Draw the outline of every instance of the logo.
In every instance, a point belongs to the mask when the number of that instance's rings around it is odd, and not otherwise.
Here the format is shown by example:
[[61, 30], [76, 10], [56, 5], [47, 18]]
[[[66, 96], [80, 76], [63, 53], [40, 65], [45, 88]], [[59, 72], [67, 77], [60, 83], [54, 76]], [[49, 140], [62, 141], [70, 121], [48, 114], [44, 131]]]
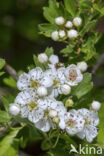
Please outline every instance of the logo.
[[73, 144], [69, 145], [71, 146], [71, 149], [69, 153], [73, 153], [84, 154], [100, 154], [98, 155], [102, 154], [102, 148], [100, 147], [96, 147], [90, 146], [87, 144], [84, 146], [83, 147], [80, 143], [79, 146], [78, 151], [76, 148]]

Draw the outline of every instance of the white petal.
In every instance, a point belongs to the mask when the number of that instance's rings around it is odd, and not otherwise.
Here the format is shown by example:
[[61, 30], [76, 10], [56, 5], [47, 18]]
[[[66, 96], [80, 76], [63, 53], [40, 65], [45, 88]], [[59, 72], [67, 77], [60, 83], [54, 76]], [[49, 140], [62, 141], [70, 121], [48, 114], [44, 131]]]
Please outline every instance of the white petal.
[[93, 126], [89, 125], [88, 127], [87, 125], [86, 132], [86, 138], [88, 142], [92, 142], [94, 138], [98, 135], [97, 128]]
[[40, 84], [46, 87], [51, 87], [53, 85], [53, 81], [51, 77], [45, 77], [47, 76], [43, 77], [43, 78], [40, 83], [42, 83]]
[[82, 139], [86, 138], [85, 137], [85, 129], [84, 129], [76, 135], [78, 136], [78, 137]]
[[17, 82], [17, 86], [19, 90], [24, 90], [28, 88], [30, 84], [30, 76], [28, 74], [24, 73], [20, 75], [18, 81]]
[[36, 128], [37, 128], [44, 132], [48, 132], [50, 129], [50, 125], [48, 120], [44, 118], [39, 121], [40, 122], [35, 123]]
[[43, 76], [43, 72], [41, 68], [40, 67], [36, 67], [36, 68], [29, 71], [30, 78], [33, 80], [37, 80], [42, 78]]

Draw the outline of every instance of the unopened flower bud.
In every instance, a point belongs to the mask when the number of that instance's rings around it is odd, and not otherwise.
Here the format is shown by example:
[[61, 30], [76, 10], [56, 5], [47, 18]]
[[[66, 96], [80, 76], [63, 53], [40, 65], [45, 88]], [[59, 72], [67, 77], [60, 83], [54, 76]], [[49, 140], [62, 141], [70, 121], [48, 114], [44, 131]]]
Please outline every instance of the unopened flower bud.
[[57, 111], [55, 110], [50, 110], [49, 113], [49, 117], [53, 118], [57, 116]]
[[40, 97], [43, 97], [47, 95], [47, 89], [45, 87], [41, 86], [39, 88], [38, 86], [37, 93]]
[[67, 21], [65, 25], [66, 28], [72, 28], [73, 25], [71, 21]]
[[62, 94], [67, 95], [71, 92], [71, 87], [70, 86], [65, 84], [66, 85], [62, 85], [61, 88]]
[[20, 110], [20, 106], [16, 104], [10, 104], [9, 111], [11, 114], [15, 116], [19, 114]]
[[65, 106], [66, 107], [72, 107], [74, 103], [72, 99], [68, 99], [67, 101], [66, 99]]
[[73, 24], [77, 27], [81, 25], [82, 21], [83, 20], [79, 17], [77, 17], [73, 19]]
[[87, 70], [87, 66], [88, 67], [86, 62], [82, 61], [83, 62], [79, 62], [77, 65], [78, 68], [83, 72]]
[[58, 124], [60, 120], [59, 119], [57, 116], [53, 118], [53, 122], [57, 124]]
[[38, 55], [38, 59], [40, 63], [46, 63], [48, 60], [48, 56], [44, 53], [42, 53]]
[[55, 41], [59, 40], [59, 35], [58, 31], [54, 31], [53, 33], [52, 31], [51, 38]]
[[97, 101], [93, 101], [91, 105], [92, 109], [96, 111], [98, 111], [101, 107], [101, 103]]
[[59, 36], [60, 38], [64, 38], [66, 35], [65, 31], [64, 30], [60, 30], [59, 32]]
[[59, 17], [55, 18], [55, 23], [58, 25], [63, 25], [65, 23], [65, 19], [62, 17]]
[[53, 64], [55, 64], [59, 62], [59, 59], [57, 55], [51, 55], [49, 59], [49, 61]]
[[73, 29], [68, 31], [68, 36], [70, 39], [75, 38], [78, 36], [78, 32], [75, 30]]

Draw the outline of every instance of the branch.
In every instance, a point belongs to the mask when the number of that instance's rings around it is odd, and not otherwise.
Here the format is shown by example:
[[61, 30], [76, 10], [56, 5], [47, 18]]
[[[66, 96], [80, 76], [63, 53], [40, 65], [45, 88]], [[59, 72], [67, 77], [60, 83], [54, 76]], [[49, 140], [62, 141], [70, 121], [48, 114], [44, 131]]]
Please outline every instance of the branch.
[[9, 65], [6, 63], [4, 67], [4, 70], [8, 72], [14, 79], [15, 80], [17, 81], [18, 80], [18, 76], [16, 71], [14, 70], [16, 69], [14, 69]]

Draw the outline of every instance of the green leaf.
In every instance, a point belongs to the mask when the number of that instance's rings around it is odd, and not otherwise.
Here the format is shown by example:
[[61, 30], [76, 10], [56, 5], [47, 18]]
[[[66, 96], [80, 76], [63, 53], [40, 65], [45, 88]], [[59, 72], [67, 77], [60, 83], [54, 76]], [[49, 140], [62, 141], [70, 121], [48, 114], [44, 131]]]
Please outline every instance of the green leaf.
[[4, 67], [5, 63], [5, 60], [0, 58], [0, 70]]
[[1, 76], [6, 72], [0, 72], [0, 76]]
[[73, 17], [76, 16], [77, 10], [76, 5], [76, 1], [74, 0], [64, 0], [64, 2], [66, 9]]
[[4, 111], [0, 110], [0, 123], [8, 122], [12, 119], [11, 118], [10, 114]]
[[60, 51], [65, 55], [63, 56], [69, 56], [70, 54], [70, 53], [74, 52], [74, 45], [72, 44], [68, 45], [66, 45], [68, 46]]
[[14, 101], [14, 96], [10, 94], [8, 94], [6, 95], [1, 98], [1, 100], [6, 111], [10, 110], [9, 109], [10, 102], [11, 103], [15, 102]]
[[16, 137], [18, 133], [21, 128], [16, 128], [14, 129], [6, 136], [1, 140], [0, 145], [0, 156], [8, 156], [6, 155], [11, 156], [18, 156], [18, 145], [15, 139], [15, 137]]
[[40, 24], [39, 26], [40, 34], [42, 34], [46, 36], [46, 37], [50, 37], [52, 32], [60, 29], [59, 28], [59, 27], [54, 24]]
[[99, 111], [99, 116], [100, 122], [98, 126], [99, 128], [97, 139], [98, 145], [103, 148], [104, 148], [104, 103], [102, 103], [101, 109]]
[[52, 47], [49, 48], [48, 46], [45, 51], [46, 54], [49, 58], [54, 52], [54, 51]]
[[83, 77], [83, 79], [81, 83], [77, 86], [72, 88], [72, 94], [76, 96], [77, 96], [78, 100], [79, 99], [90, 91], [91, 91], [91, 90], [93, 87], [93, 83], [91, 81], [91, 74], [87, 73], [85, 73]]
[[10, 76], [9, 78], [4, 78], [3, 81], [4, 83], [10, 87], [11, 87], [16, 89], [17, 87], [16, 81]]
[[62, 15], [61, 10], [59, 8], [59, 3], [55, 1], [57, 0], [49, 0], [49, 7], [44, 7], [43, 10], [43, 14], [46, 19], [52, 24], [56, 23], [54, 21], [55, 18]]

